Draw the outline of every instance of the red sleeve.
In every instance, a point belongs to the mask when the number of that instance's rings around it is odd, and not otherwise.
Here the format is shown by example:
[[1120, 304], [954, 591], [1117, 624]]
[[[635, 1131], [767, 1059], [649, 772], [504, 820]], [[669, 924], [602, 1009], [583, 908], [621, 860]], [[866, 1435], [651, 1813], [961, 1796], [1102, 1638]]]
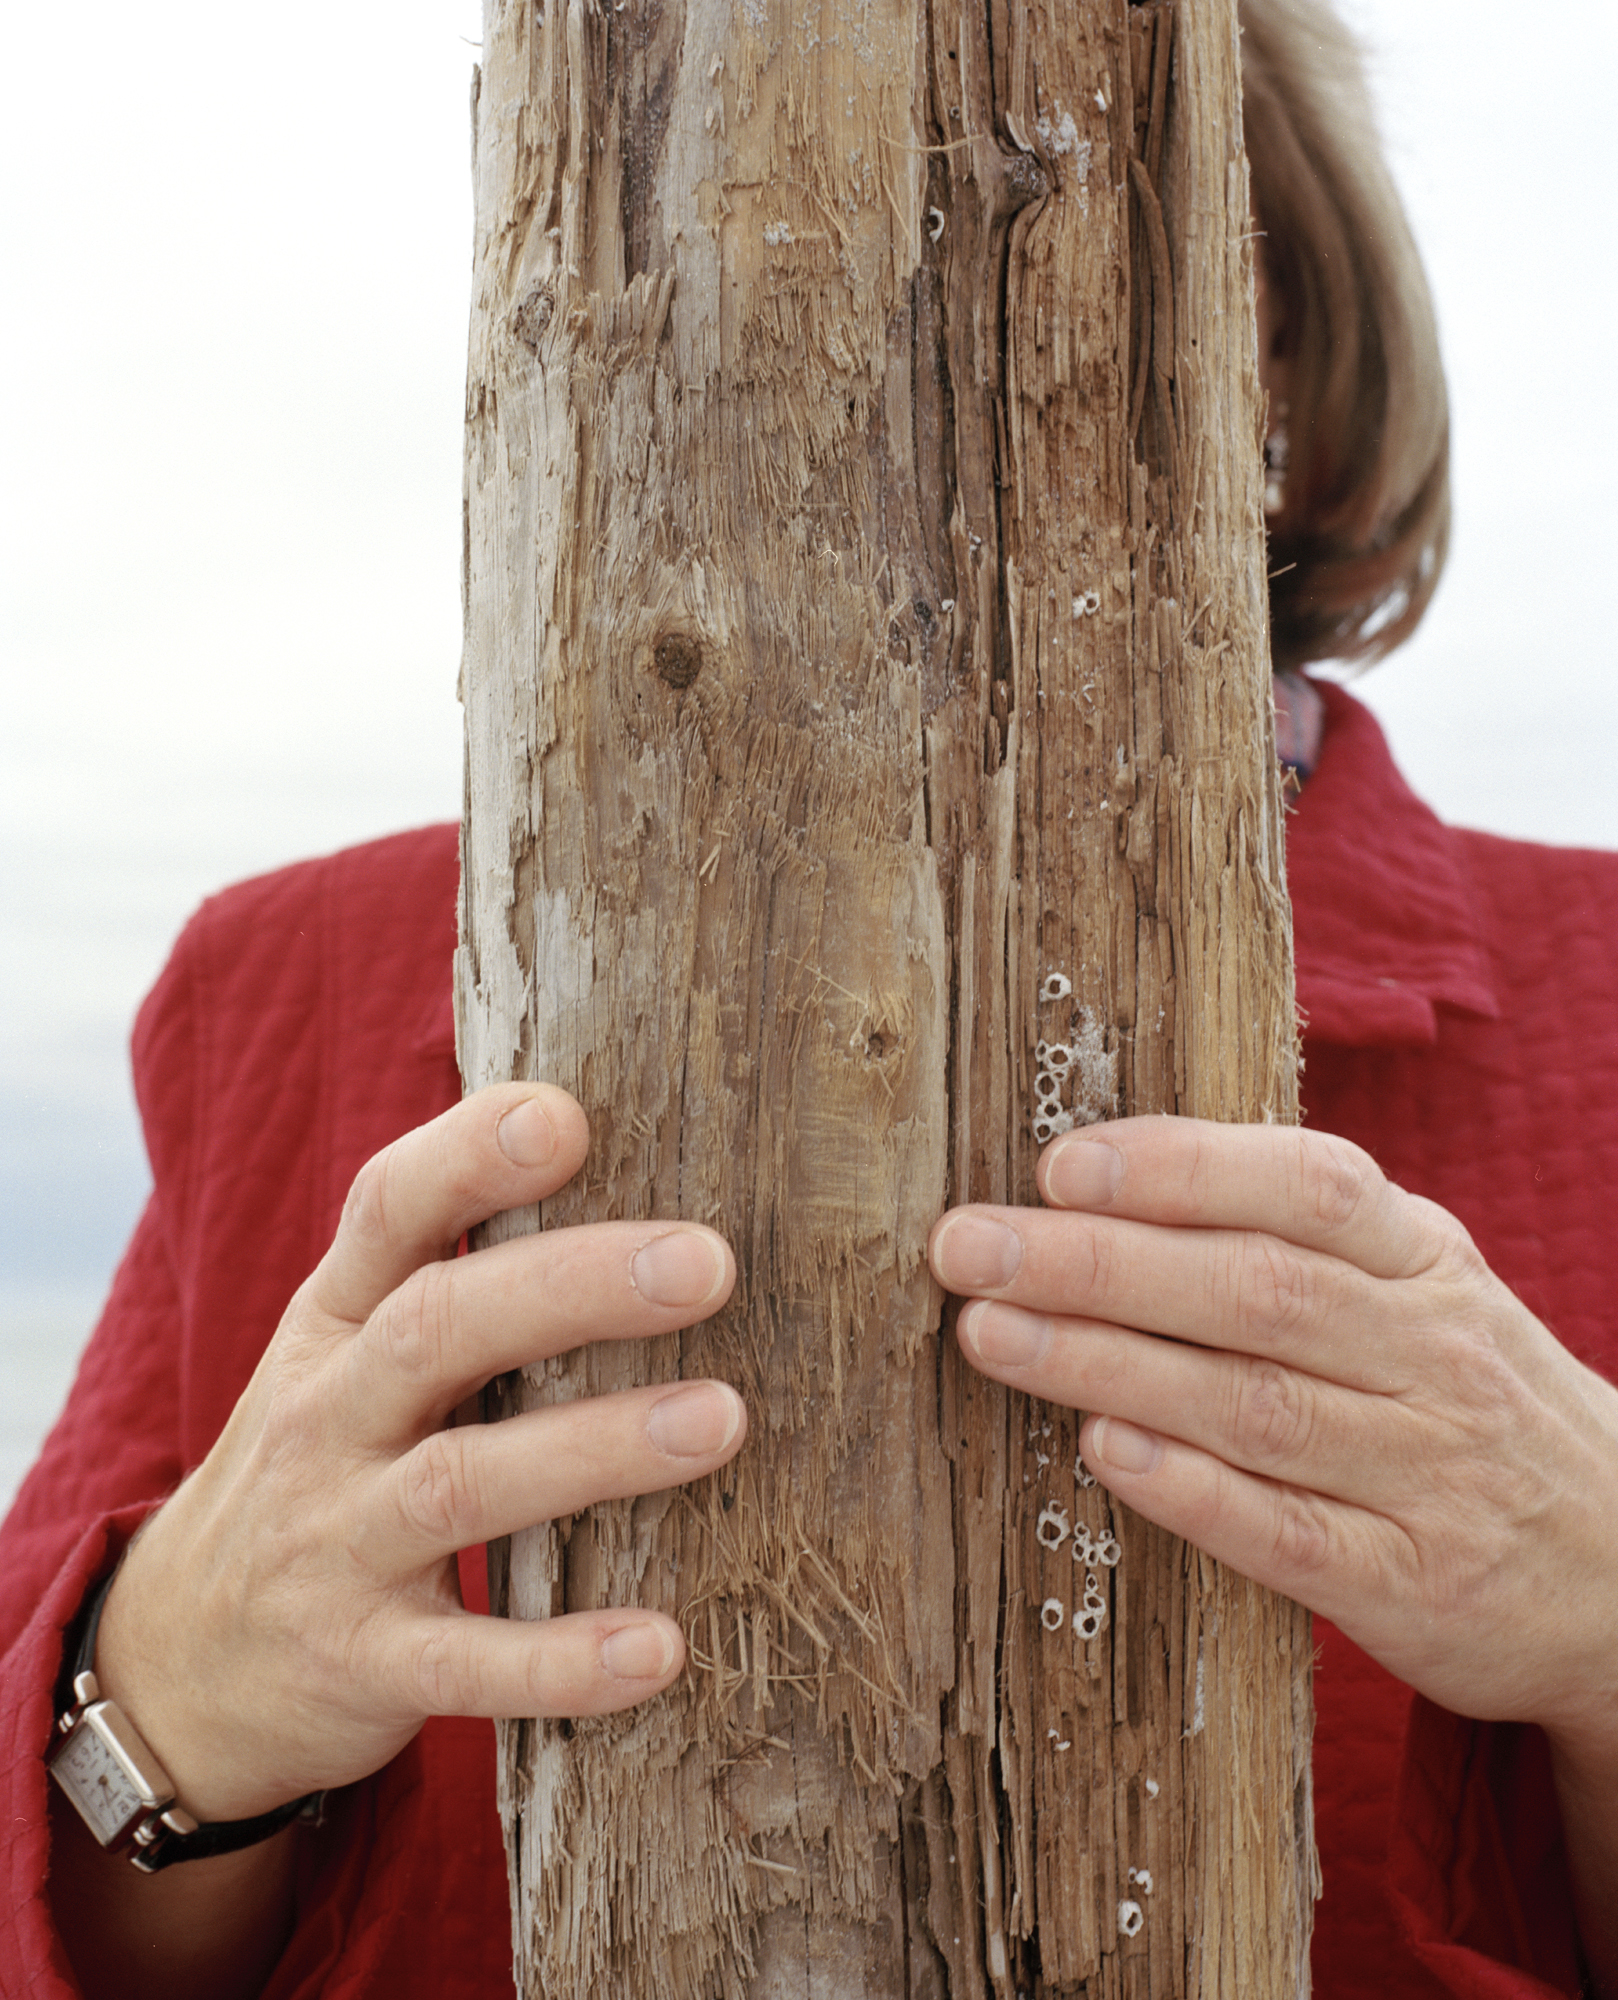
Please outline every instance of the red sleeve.
[[1563, 2000], [1582, 1991], [1575, 1945], [1577, 1926], [1548, 1752], [1538, 1729], [1467, 1721], [1418, 1696], [1413, 1703], [1389, 1849], [1388, 1872], [1400, 1924], [1415, 1957], [1434, 1979], [1437, 1992], [1463, 2000]]
[[[0, 1992], [64, 1997], [78, 1992], [53, 1927], [45, 1891], [49, 1852], [44, 1753], [49, 1743], [65, 1635], [88, 1592], [115, 1564], [134, 1529], [177, 1483], [185, 1470], [180, 1439], [181, 1312], [175, 1275], [172, 1194], [162, 1174], [114, 1279], [110, 1296], [77, 1371], [68, 1401], [0, 1531], [0, 1809], [9, 1919], [0, 1929]], [[136, 1037], [137, 1090], [151, 1154], [154, 1128], [170, 1128], [178, 1138], [191, 1124], [193, 1073], [187, 932], [145, 1005]]]
[[0, 1534], [0, 1806], [8, 1920], [0, 1930], [0, 1993], [64, 1997], [78, 1993], [51, 1923], [45, 1888], [49, 1852], [44, 1753], [52, 1734], [54, 1689], [62, 1662], [63, 1636], [91, 1587], [112, 1568], [132, 1532], [181, 1476], [176, 1444], [178, 1353], [172, 1283], [154, 1205], [149, 1205], [115, 1280], [111, 1297], [81, 1364], [69, 1401]]

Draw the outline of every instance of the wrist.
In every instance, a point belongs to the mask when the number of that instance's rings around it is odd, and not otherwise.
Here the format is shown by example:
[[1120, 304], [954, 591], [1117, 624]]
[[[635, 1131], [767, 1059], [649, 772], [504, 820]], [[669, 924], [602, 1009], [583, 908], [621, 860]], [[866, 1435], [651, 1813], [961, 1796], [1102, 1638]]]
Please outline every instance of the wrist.
[[280, 1805], [301, 1791], [265, 1779], [250, 1717], [232, 1712], [228, 1696], [239, 1691], [233, 1676], [210, 1674], [200, 1607], [194, 1598], [178, 1605], [163, 1587], [163, 1546], [173, 1525], [167, 1516], [187, 1495], [185, 1489], [150, 1518], [128, 1547], [106, 1593], [96, 1639], [94, 1669], [103, 1695], [116, 1703], [145, 1740], [173, 1783], [179, 1804], [197, 1822], [230, 1821], [257, 1815]]
[[96, 1671], [102, 1615], [120, 1573], [116, 1570], [92, 1591], [79, 1618], [77, 1637], [66, 1665], [67, 1693], [58, 1685], [57, 1722], [46, 1764], [57, 1786], [104, 1850], [125, 1857], [141, 1874], [157, 1874], [179, 1861], [215, 1859], [260, 1844], [300, 1819], [318, 1823], [324, 1808], [324, 1794], [299, 1797], [257, 1814], [227, 1818], [216, 1816], [202, 1822], [182, 1803], [177, 1783], [122, 1704], [102, 1685]]
[[1553, 1774], [1559, 1792], [1589, 1792], [1606, 1804], [1618, 1798], [1618, 1717], [1595, 1718], [1571, 1727], [1544, 1727], [1544, 1733], [1549, 1747]]

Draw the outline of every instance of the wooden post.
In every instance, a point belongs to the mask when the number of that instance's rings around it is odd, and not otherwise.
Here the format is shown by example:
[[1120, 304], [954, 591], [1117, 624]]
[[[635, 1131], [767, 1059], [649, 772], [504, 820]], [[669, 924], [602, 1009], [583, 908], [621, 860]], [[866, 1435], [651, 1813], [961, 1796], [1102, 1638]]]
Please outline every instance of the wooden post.
[[576, 1092], [593, 1121], [588, 1174], [543, 1220], [680, 1213], [728, 1232], [742, 1281], [723, 1316], [650, 1352], [611, 1348], [495, 1386], [497, 1410], [696, 1372], [734, 1380], [753, 1414], [746, 1453], [704, 1488], [613, 1506], [521, 1536], [492, 1560], [497, 1606], [526, 1619], [609, 1601], [660, 1604], [682, 1619], [693, 1665], [682, 1687], [626, 1718], [501, 1729], [518, 1987], [547, 2000], [1296, 1996], [1306, 1992], [1311, 1869], [1307, 1619], [1111, 1505], [1075, 1466], [1076, 1418], [1007, 1395], [960, 1364], [922, 1255], [928, 1226], [950, 1200], [1031, 1200], [1037, 1130], [1132, 1109], [1285, 1120], [1296, 1114], [1289, 933], [1269, 701], [1257, 384], [1234, 0], [800, 0], [488, 0], [476, 114], [477, 232], [467, 425], [467, 808], [458, 1015], [466, 1082], [545, 1076]]

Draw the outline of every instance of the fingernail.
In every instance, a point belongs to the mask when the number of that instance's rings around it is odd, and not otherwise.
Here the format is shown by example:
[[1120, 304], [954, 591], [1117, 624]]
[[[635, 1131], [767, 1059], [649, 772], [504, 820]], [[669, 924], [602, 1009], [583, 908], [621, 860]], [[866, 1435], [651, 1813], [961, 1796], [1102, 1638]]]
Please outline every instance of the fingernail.
[[1124, 1173], [1124, 1159], [1117, 1149], [1102, 1141], [1076, 1138], [1053, 1149], [1047, 1159], [1044, 1178], [1050, 1201], [1065, 1207], [1084, 1208], [1105, 1206], [1116, 1195]]
[[536, 1167], [544, 1165], [553, 1157], [557, 1143], [556, 1131], [538, 1098], [527, 1098], [510, 1110], [498, 1121], [496, 1137], [501, 1150], [512, 1163], [520, 1167]]
[[647, 1418], [647, 1432], [653, 1444], [667, 1455], [684, 1458], [705, 1457], [724, 1450], [734, 1439], [742, 1418], [742, 1399], [723, 1384], [705, 1383], [684, 1387], [656, 1402]]
[[1102, 1417], [1097, 1419], [1091, 1435], [1090, 1453], [1106, 1467], [1123, 1473], [1140, 1475], [1153, 1472], [1163, 1458], [1163, 1443], [1156, 1435], [1118, 1418]]
[[667, 1307], [685, 1308], [700, 1305], [713, 1295], [722, 1280], [725, 1265], [715, 1239], [694, 1230], [677, 1230], [650, 1240], [635, 1253], [630, 1266], [633, 1286], [647, 1302]]
[[947, 1218], [933, 1246], [933, 1264], [940, 1279], [949, 1289], [959, 1292], [997, 1289], [1012, 1281], [1022, 1261], [1023, 1245], [1015, 1231], [1002, 1221], [980, 1214], [958, 1213]]
[[600, 1661], [603, 1670], [612, 1677], [628, 1681], [659, 1680], [668, 1673], [675, 1657], [675, 1643], [671, 1630], [661, 1625], [647, 1622], [621, 1627], [605, 1639], [601, 1646]]
[[1040, 1360], [1051, 1346], [1052, 1325], [1045, 1317], [997, 1302], [977, 1302], [961, 1315], [960, 1326], [971, 1348], [987, 1363], [1003, 1366], [1024, 1366]]

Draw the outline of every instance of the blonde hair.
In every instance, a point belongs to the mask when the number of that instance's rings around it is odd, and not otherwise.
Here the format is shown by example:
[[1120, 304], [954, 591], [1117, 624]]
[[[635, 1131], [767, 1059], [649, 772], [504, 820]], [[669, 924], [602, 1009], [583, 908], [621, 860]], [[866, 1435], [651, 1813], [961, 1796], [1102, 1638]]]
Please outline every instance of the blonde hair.
[[1267, 282], [1273, 290], [1290, 377], [1286, 424], [1288, 461], [1281, 505], [1270, 517], [1272, 648], [1277, 669], [1327, 658], [1370, 662], [1405, 639], [1427, 608], [1446, 554], [1450, 519], [1447, 396], [1427, 281], [1377, 137], [1359, 46], [1324, 0], [1240, 0], [1245, 138]]

